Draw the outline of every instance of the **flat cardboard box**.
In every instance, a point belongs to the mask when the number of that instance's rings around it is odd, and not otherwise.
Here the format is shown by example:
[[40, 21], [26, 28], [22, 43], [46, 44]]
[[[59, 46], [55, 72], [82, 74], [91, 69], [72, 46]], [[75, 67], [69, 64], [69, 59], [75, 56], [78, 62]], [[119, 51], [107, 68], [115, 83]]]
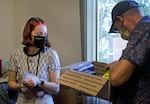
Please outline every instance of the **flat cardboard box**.
[[111, 91], [111, 86], [109, 82], [110, 81], [102, 77], [104, 75], [105, 71], [104, 66], [106, 65], [105, 63], [97, 62], [93, 62], [95, 71], [96, 71], [96, 75], [93, 75], [81, 72], [75, 71], [71, 69], [66, 69], [62, 74], [59, 80], [59, 81], [61, 85], [66, 87], [71, 88], [85, 95], [89, 96], [93, 96], [98, 97], [105, 100], [111, 101], [112, 96]]

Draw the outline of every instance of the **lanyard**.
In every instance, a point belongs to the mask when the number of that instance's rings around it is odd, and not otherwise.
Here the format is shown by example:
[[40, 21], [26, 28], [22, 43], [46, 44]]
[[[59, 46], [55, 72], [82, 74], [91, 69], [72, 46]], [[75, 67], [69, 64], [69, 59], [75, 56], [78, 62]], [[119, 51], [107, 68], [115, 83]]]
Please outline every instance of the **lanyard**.
[[[39, 64], [40, 57], [40, 53], [39, 53], [37, 61], [36, 74], [37, 77]], [[29, 57], [27, 55], [27, 62], [28, 72], [31, 73], [31, 71], [29, 65]]]

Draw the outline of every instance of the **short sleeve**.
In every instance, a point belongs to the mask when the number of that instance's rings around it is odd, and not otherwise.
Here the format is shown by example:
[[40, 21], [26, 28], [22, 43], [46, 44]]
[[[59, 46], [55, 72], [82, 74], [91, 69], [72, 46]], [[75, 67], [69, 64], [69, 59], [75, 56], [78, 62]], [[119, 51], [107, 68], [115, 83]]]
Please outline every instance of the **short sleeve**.
[[18, 72], [17, 71], [17, 60], [16, 53], [17, 55], [17, 50], [16, 49], [11, 53], [9, 61], [9, 70], [14, 71]]
[[59, 57], [56, 51], [55, 50], [51, 50], [49, 54], [49, 60], [48, 58], [49, 62], [48, 69], [49, 71], [60, 70], [61, 66], [60, 68], [60, 62]]
[[124, 51], [123, 49], [123, 55], [122, 53], [121, 59], [125, 59], [129, 60], [129, 61], [134, 63], [138, 65], [141, 65], [143, 63], [146, 52], [150, 49], [150, 31], [149, 33], [150, 29], [150, 26], [147, 24], [142, 24], [138, 26], [137, 26], [135, 30], [133, 31], [129, 40], [126, 48], [125, 49]]

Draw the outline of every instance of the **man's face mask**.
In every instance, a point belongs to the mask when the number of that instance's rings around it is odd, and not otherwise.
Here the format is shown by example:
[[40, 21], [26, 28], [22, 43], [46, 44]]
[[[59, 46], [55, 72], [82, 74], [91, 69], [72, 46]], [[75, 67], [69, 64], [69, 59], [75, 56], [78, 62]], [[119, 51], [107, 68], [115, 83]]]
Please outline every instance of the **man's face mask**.
[[45, 45], [47, 41], [47, 36], [34, 36], [34, 43], [35, 47], [39, 48], [43, 48]]
[[116, 28], [117, 26], [116, 31], [121, 34], [121, 38], [125, 40], [128, 40], [130, 36], [131, 33], [126, 29], [125, 28], [123, 25], [123, 22], [125, 21], [120, 22], [122, 21], [116, 21]]
[[120, 29], [121, 38], [125, 40], [128, 40], [130, 36], [131, 33], [129, 31], [122, 27], [121, 31]]

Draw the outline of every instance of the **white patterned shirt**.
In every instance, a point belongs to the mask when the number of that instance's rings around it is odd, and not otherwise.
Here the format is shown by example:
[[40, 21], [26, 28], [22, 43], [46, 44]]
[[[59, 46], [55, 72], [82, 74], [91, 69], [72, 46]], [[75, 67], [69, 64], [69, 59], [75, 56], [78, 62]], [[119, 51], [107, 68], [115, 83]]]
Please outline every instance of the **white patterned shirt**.
[[[34, 55], [27, 55], [26, 52], [24, 51], [24, 47], [21, 47], [14, 50], [12, 53], [10, 58], [10, 67], [9, 67], [9, 70], [14, 71], [17, 73], [17, 80], [19, 83], [22, 83], [25, 73], [31, 73], [44, 80], [47, 81], [49, 80], [49, 74], [51, 71], [60, 70], [60, 62], [59, 62], [59, 58], [58, 55], [56, 51], [50, 48], [47, 47], [44, 47], [44, 51], [43, 52], [40, 52]], [[22, 94], [22, 92], [19, 92], [19, 94], [17, 99], [17, 104], [39, 104], [37, 102], [39, 102], [37, 97], [33, 96], [30, 95], [31, 97], [29, 99], [25, 98], [25, 96]], [[45, 98], [43, 98], [44, 100], [43, 100], [44, 102], [43, 103], [40, 102], [40, 104], [53, 104], [53, 103], [48, 103], [49, 101], [48, 100], [52, 100], [51, 95], [50, 94], [46, 95], [45, 97], [50, 99], [47, 99], [48, 102], [46, 103], [46, 99]], [[42, 101], [41, 97], [40, 100]], [[47, 97], [49, 95], [50, 97]], [[53, 102], [53, 101], [50, 101]]]

